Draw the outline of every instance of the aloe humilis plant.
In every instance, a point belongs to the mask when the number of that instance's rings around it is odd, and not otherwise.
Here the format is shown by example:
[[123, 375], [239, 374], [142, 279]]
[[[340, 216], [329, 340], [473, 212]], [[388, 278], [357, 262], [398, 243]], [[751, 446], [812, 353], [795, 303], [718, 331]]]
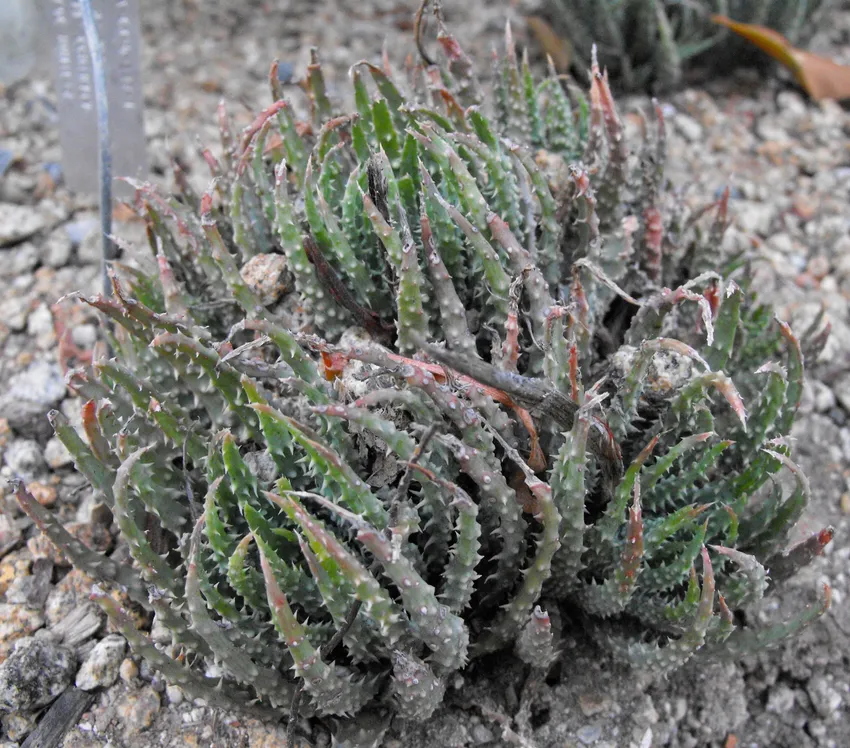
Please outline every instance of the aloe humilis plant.
[[[145, 219], [158, 273], [116, 267], [113, 296], [84, 299], [112, 325], [111, 350], [70, 378], [83, 399], [84, 439], [56, 412], [54, 430], [114, 516], [135, 564], [124, 565], [87, 549], [22, 488], [21, 506], [74, 563], [105, 587], [92, 593], [136, 651], [189, 693], [225, 707], [256, 702], [270, 712], [349, 716], [380, 706], [412, 720], [426, 719], [441, 704], [449, 676], [475, 658], [511, 647], [530, 666], [545, 671], [558, 656], [558, 610], [568, 605], [603, 648], [638, 667], [669, 671], [695, 656], [737, 655], [784, 639], [824, 613], [830, 595], [778, 628], [742, 628], [732, 615], [813, 558], [832, 537], [829, 528], [787, 551], [791, 530], [805, 508], [810, 491], [786, 440], [802, 391], [804, 350], [815, 355], [826, 334], [816, 326], [801, 341], [744, 287], [714, 269], [726, 224], [728, 194], [703, 216], [690, 215], [665, 187], [665, 124], [656, 107], [644, 145], [630, 155], [606, 76], [595, 66], [588, 100], [553, 76], [538, 84], [509, 39], [497, 72], [491, 114], [469, 61], [436, 11], [442, 64], [410, 65], [405, 94], [388, 67], [359, 62], [351, 70], [357, 112], [335, 117], [315, 57], [305, 84], [313, 121], [297, 122], [271, 71], [275, 102], [236, 138], [222, 110], [223, 155], [206, 154], [214, 179], [207, 194], [167, 197], [149, 184], [137, 184], [137, 208]], [[274, 306], [239, 269], [268, 255], [284, 257], [296, 290]], [[172, 633], [173, 646], [159, 649], [106, 591], [117, 586]]]
[[752, 48], [729, 31], [711, 23], [711, 14], [724, 15], [738, 22], [762, 25], [780, 33], [798, 46], [806, 43], [835, 2], [829, 0], [548, 0], [548, 11], [557, 29], [571, 42], [579, 59], [589, 66], [592, 45], [598, 45], [600, 61], [626, 89], [667, 88], [680, 83], [687, 62], [702, 56], [702, 60], [713, 67], [731, 67], [745, 60], [753, 60]]

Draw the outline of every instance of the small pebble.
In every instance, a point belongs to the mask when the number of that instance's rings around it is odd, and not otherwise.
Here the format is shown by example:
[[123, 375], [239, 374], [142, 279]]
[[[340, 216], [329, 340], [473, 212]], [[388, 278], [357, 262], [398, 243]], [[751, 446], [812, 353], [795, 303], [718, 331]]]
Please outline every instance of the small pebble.
[[125, 658], [121, 663], [119, 669], [119, 675], [122, 681], [127, 684], [131, 684], [139, 677], [139, 669], [135, 662], [130, 658]]
[[54, 505], [57, 499], [57, 490], [54, 486], [42, 481], [31, 481], [26, 487], [29, 492], [42, 506], [49, 507]]
[[50, 637], [28, 637], [18, 642], [14, 650], [0, 666], [0, 708], [13, 712], [26, 712], [41, 708], [49, 704], [65, 690], [72, 680], [77, 663], [73, 651], [52, 641]]
[[30, 608], [39, 609], [43, 606], [50, 591], [53, 568], [53, 563], [48, 559], [41, 558], [33, 562], [30, 574], [17, 576], [13, 579], [6, 592], [6, 603], [22, 604]]
[[742, 230], [750, 234], [756, 234], [762, 236], [769, 236], [771, 224], [776, 211], [775, 204], [741, 200], [736, 203], [735, 220]]
[[39, 716], [37, 712], [19, 713], [4, 714], [0, 719], [6, 737], [14, 741], [21, 741], [31, 732], [35, 729]]
[[[59, 624], [73, 611], [89, 601], [90, 590], [94, 580], [77, 569], [72, 569], [53, 587], [48, 596], [44, 610], [48, 625], [53, 626]], [[35, 557], [51, 557], [56, 551], [46, 547], [43, 554], [35, 552], [43, 546], [35, 546], [41, 535], [29, 539], [28, 548]], [[67, 565], [67, 561], [62, 560], [63, 564]]]
[[162, 622], [157, 614], [155, 614], [150, 634], [150, 637], [153, 642], [157, 644], [166, 645], [170, 644], [172, 640], [172, 631], [164, 624]]
[[794, 690], [785, 685], [780, 684], [775, 686], [770, 690], [766, 707], [766, 711], [778, 714], [785, 714], [789, 712], [793, 709], [795, 703], [796, 697]]
[[822, 280], [830, 271], [830, 262], [827, 256], [821, 255], [817, 255], [809, 261], [807, 268], [808, 272], [815, 278], [818, 280]]
[[48, 224], [45, 216], [33, 207], [8, 203], [0, 203], [0, 247], [10, 246], [30, 237], [44, 228]]
[[292, 82], [295, 70], [294, 66], [291, 62], [283, 61], [279, 61], [277, 71], [277, 76], [280, 83], [285, 85]]
[[595, 691], [590, 692], [584, 692], [579, 695], [579, 706], [583, 715], [587, 717], [591, 717], [611, 707], [611, 699], [605, 694]]
[[579, 729], [576, 734], [577, 739], [584, 745], [592, 745], [602, 737], [602, 727], [598, 725], [586, 725]]
[[53, 435], [53, 431], [46, 417], [48, 411], [60, 403], [67, 391], [63, 375], [57, 364], [47, 361], [39, 360], [32, 363], [11, 377], [8, 388], [0, 398], [0, 412], [8, 421], [10, 427], [20, 436], [45, 441]]
[[835, 407], [836, 403], [836, 398], [834, 393], [830, 387], [817, 380], [812, 380], [812, 386], [815, 410], [820, 413], [825, 413]]
[[76, 686], [83, 690], [90, 691], [97, 688], [110, 686], [117, 680], [126, 649], [126, 641], [119, 635], [110, 635], [98, 642], [88, 655], [79, 670], [76, 677]]
[[116, 711], [125, 726], [124, 734], [126, 738], [130, 738], [151, 726], [161, 707], [160, 697], [151, 687], [146, 686], [136, 691], [130, 691], [123, 696], [116, 706]]
[[27, 334], [39, 349], [44, 350], [48, 350], [56, 344], [56, 339], [53, 316], [47, 304], [41, 304], [29, 314], [27, 321]]
[[245, 463], [253, 475], [262, 483], [268, 484], [276, 479], [279, 474], [273, 456], [266, 451], [255, 451], [245, 455]]
[[0, 151], [0, 176], [3, 176], [16, 159], [14, 151], [3, 147]]
[[99, 226], [99, 220], [95, 217], [91, 217], [69, 222], [63, 227], [69, 239], [73, 246], [77, 246], [81, 244], [85, 238]]
[[817, 675], [810, 679], [806, 687], [806, 692], [819, 716], [823, 718], [829, 717], [841, 707], [842, 701], [842, 697], [838, 690], [835, 689], [828, 678], [822, 675]]
[[89, 351], [97, 341], [98, 333], [96, 326], [92, 324], [87, 323], [74, 326], [71, 331], [71, 337], [74, 344], [84, 351]]
[[30, 575], [32, 566], [32, 558], [25, 552], [12, 552], [0, 561], [0, 595], [4, 594], [12, 582], [17, 578]]
[[20, 604], [2, 603], [0, 607], [0, 661], [4, 660], [12, 650], [16, 641], [33, 633], [44, 626], [45, 619], [41, 612]]
[[495, 736], [491, 730], [481, 723], [471, 728], [471, 736], [476, 745], [484, 744], [493, 742], [495, 740]]
[[679, 113], [674, 117], [675, 126], [686, 140], [690, 142], [697, 142], [702, 140], [703, 136], [703, 127], [695, 119], [684, 113]]
[[32, 242], [26, 242], [4, 251], [3, 249], [2, 260], [0, 264], [0, 276], [4, 276], [9, 278], [32, 272], [38, 264], [39, 259], [37, 247]]
[[95, 221], [92, 227], [77, 247], [77, 260], [82, 264], [100, 264], [102, 255], [102, 235], [99, 222]]
[[240, 270], [240, 274], [243, 280], [259, 298], [262, 305], [267, 306], [275, 302], [285, 294], [292, 290], [292, 277], [288, 274], [286, 256], [279, 254], [259, 254], [250, 258]]
[[51, 468], [58, 469], [73, 464], [73, 459], [70, 453], [62, 442], [57, 437], [51, 437], [47, 443], [44, 450], [44, 459]]
[[40, 445], [36, 441], [29, 439], [17, 439], [8, 444], [4, 453], [4, 461], [11, 470], [14, 476], [30, 481], [46, 469]]
[[49, 234], [42, 247], [42, 260], [48, 266], [54, 268], [58, 268], [66, 266], [70, 259], [72, 251], [72, 243], [66, 231], [62, 229], [57, 229]]

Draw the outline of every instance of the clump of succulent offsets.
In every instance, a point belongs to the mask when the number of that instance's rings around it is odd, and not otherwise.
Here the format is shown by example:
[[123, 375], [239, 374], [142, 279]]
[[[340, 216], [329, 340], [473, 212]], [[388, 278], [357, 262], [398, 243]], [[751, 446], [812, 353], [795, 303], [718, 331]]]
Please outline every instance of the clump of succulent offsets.
[[593, 45], [597, 44], [600, 63], [607, 67], [619, 85], [627, 89], [668, 88], [681, 82], [684, 70], [691, 61], [717, 69], [768, 59], [754, 54], [753, 47], [726, 29], [711, 23], [711, 14], [721, 14], [738, 22], [762, 25], [781, 33], [797, 46], [806, 44], [836, 2], [832, 0], [634, 0], [548, 0], [546, 8], [555, 28], [569, 40], [582, 64], [589, 65]]
[[[159, 275], [116, 265], [113, 296], [84, 299], [112, 324], [111, 350], [69, 378], [83, 399], [84, 439], [56, 412], [55, 430], [114, 517], [135, 564], [123, 565], [86, 548], [22, 489], [22, 507], [77, 566], [107, 588], [119, 587], [172, 633], [172, 646], [157, 648], [104, 589], [92, 593], [139, 654], [190, 694], [222, 707], [252, 704], [275, 714], [356, 716], [361, 710], [424, 720], [441, 704], [449, 677], [476, 657], [511, 648], [531, 669], [546, 670], [558, 657], [562, 607], [609, 653], [642, 669], [671, 670], [693, 657], [737, 656], [788, 637], [825, 612], [830, 593], [793, 620], [767, 629], [744, 628], [733, 615], [814, 557], [831, 538], [830, 528], [787, 550], [790, 533], [809, 501], [809, 483], [792, 459], [788, 436], [801, 395], [804, 356], [816, 355], [826, 336], [817, 326], [800, 339], [718, 262], [729, 193], [700, 215], [690, 214], [665, 187], [665, 126], [659, 109], [650, 112], [645, 142], [630, 153], [605, 75], [594, 65], [588, 99], [553, 75], [537, 83], [508, 38], [491, 96], [483, 94], [469, 61], [436, 13], [441, 63], [410, 64], [404, 90], [385, 64], [357, 63], [351, 70], [356, 112], [336, 117], [315, 57], [305, 84], [313, 121], [296, 121], [271, 72], [275, 102], [237, 137], [222, 110], [222, 156], [206, 155], [214, 178], [207, 194], [167, 197], [149, 184], [137, 184], [136, 204], [145, 220]], [[258, 266], [287, 268], [294, 290], [280, 302], [247, 271]]]

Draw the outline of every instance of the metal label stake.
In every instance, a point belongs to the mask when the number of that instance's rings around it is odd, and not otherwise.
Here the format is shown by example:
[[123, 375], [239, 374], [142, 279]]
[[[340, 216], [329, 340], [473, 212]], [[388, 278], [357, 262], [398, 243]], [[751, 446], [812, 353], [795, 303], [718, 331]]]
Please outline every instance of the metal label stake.
[[[65, 182], [71, 190], [94, 194], [100, 192], [97, 106], [92, 61], [83, 20], [83, 6], [80, 0], [42, 0], [52, 31], [59, 117], [59, 127]], [[143, 124], [143, 97], [140, 66], [140, 25], [138, 0], [89, 0], [102, 50], [108, 106], [108, 125], [113, 175], [145, 178], [147, 174], [146, 143]], [[129, 187], [119, 182], [114, 186], [117, 194], [132, 195]]]

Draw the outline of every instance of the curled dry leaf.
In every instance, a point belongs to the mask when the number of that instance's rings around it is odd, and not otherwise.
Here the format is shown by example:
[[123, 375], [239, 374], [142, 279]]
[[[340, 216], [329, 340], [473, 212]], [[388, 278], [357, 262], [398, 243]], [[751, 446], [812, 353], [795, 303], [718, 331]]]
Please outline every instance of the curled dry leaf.
[[830, 59], [794, 47], [784, 36], [773, 30], [763, 26], [736, 22], [723, 15], [712, 15], [712, 22], [724, 26], [746, 39], [779, 62], [791, 71], [800, 85], [813, 100], [833, 99], [840, 100], [850, 98], [850, 66], [841, 65]]
[[562, 37], [554, 30], [550, 24], [541, 17], [536, 15], [527, 17], [526, 21], [529, 29], [538, 42], [545, 53], [552, 61], [558, 73], [565, 73], [569, 70], [574, 54], [573, 46], [568, 40]]

